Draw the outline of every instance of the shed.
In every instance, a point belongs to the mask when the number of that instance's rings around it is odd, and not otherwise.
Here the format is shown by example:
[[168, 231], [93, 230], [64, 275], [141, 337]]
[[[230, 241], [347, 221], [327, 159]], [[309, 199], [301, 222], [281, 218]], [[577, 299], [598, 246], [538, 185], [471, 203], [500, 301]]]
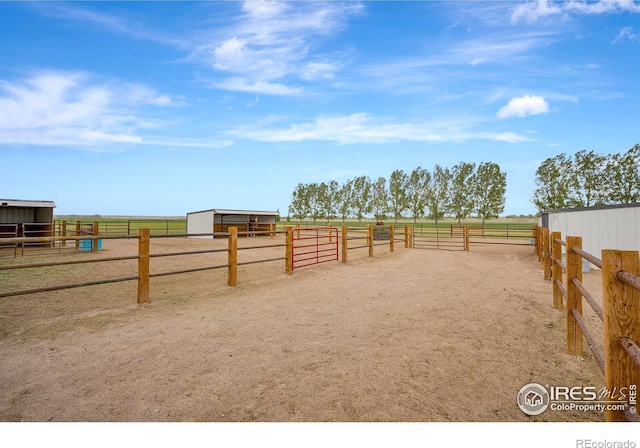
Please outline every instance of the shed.
[[[271, 225], [276, 223], [278, 212], [270, 211], [242, 210], [220, 209], [205, 210], [187, 213], [187, 235], [220, 233], [228, 232], [229, 227], [237, 227], [239, 232], [260, 231], [269, 231]], [[207, 238], [213, 238], [213, 235], [201, 235], [192, 237]]]
[[543, 211], [539, 219], [539, 225], [553, 231], [561, 232], [563, 240], [566, 236], [582, 236], [582, 246], [585, 251], [599, 258], [603, 249], [640, 251], [640, 203], [625, 204], [563, 209]]
[[0, 237], [22, 237], [20, 236], [32, 237], [51, 236], [53, 233], [53, 210], [56, 206], [53, 201], [20, 200], [12, 199], [0, 199]]

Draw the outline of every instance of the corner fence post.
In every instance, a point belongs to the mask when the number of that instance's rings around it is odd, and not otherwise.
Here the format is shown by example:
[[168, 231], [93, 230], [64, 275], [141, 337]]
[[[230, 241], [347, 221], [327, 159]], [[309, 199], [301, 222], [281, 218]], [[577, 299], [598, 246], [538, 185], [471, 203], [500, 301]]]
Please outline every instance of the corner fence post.
[[374, 255], [373, 243], [374, 241], [374, 233], [373, 228], [371, 224], [367, 224], [367, 242], [369, 250], [369, 257], [373, 257]]
[[469, 251], [469, 227], [467, 223], [464, 227], [464, 249], [465, 251]]
[[149, 264], [150, 256], [149, 258], [150, 246], [150, 230], [147, 228], [141, 228], [139, 231], [138, 265], [138, 279], [137, 302], [139, 304], [150, 303], [149, 292]]
[[567, 271], [566, 290], [567, 295], [566, 318], [566, 349], [568, 354], [579, 356], [583, 356], [583, 336], [582, 331], [574, 315], [572, 310], [576, 309], [579, 314], [582, 315], [582, 295], [580, 291], [573, 282], [574, 277], [582, 283], [582, 257], [573, 251], [574, 248], [582, 249], [582, 238], [567, 236], [566, 242], [567, 252], [567, 260], [566, 267]]
[[394, 225], [390, 225], [390, 252], [394, 252], [394, 241], [395, 237], [394, 230]]
[[538, 255], [537, 235], [537, 226], [538, 225], [534, 224], [532, 226], [532, 239], [536, 256]]
[[[638, 252], [632, 251], [602, 250], [602, 273], [604, 328], [605, 388], [609, 391], [615, 391], [628, 390], [631, 385], [639, 386], [640, 382], [640, 368], [626, 352], [620, 344], [620, 338], [626, 336], [635, 341], [640, 343], [640, 291], [620, 281], [617, 277], [618, 271], [625, 270], [636, 276], [640, 275], [640, 264]], [[624, 411], [606, 410], [606, 421], [626, 421]]]
[[[76, 221], [76, 225], [75, 236], [77, 237], [81, 236], [81, 221], [77, 220], [79, 221]], [[81, 240], [77, 239], [75, 241], [75, 248], [78, 249], [80, 245], [80, 241]]]
[[237, 251], [238, 227], [229, 227], [228, 229], [229, 233], [228, 238], [228, 286], [235, 287], [237, 284]]
[[562, 268], [556, 262], [556, 260], [562, 261], [562, 245], [556, 240], [560, 240], [561, 236], [561, 232], [552, 232], [551, 237], [551, 262], [552, 280], [553, 302], [553, 308], [561, 310], [563, 307], [563, 297], [560, 288], [560, 284], [562, 284]]
[[286, 226], [286, 251], [285, 255], [286, 260], [285, 265], [286, 274], [291, 275], [293, 271], [293, 226]]
[[342, 229], [342, 236], [341, 234], [342, 244], [342, 263], [346, 263], [348, 259], [348, 229], [346, 225], [343, 225], [341, 231]]

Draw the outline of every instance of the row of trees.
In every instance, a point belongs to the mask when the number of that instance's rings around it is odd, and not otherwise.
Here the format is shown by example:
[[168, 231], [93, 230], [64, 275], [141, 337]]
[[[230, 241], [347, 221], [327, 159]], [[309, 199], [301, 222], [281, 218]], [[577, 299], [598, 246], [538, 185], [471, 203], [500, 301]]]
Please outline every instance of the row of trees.
[[292, 194], [292, 200], [289, 206], [289, 215], [297, 219], [327, 219], [340, 218], [344, 221], [348, 218], [356, 218], [360, 221], [364, 216], [371, 215], [377, 220], [391, 215], [396, 221], [408, 212], [415, 220], [425, 216], [436, 221], [446, 215], [455, 217], [459, 221], [475, 213], [484, 220], [498, 217], [504, 210], [506, 185], [506, 173], [502, 172], [497, 164], [491, 162], [478, 164], [462, 162], [451, 168], [447, 168], [436, 165], [432, 171], [419, 167], [407, 174], [402, 170], [394, 170], [388, 178], [380, 177], [373, 181], [368, 176], [359, 176], [340, 184], [335, 179], [328, 182], [299, 184]]
[[640, 144], [636, 145], [625, 153], [618, 153], [606, 155], [599, 154], [592, 151], [581, 150], [571, 157], [563, 153], [542, 162], [536, 172], [536, 188], [532, 201], [540, 211], [548, 209], [559, 209], [571, 207], [586, 207], [598, 205], [631, 203], [640, 201]]

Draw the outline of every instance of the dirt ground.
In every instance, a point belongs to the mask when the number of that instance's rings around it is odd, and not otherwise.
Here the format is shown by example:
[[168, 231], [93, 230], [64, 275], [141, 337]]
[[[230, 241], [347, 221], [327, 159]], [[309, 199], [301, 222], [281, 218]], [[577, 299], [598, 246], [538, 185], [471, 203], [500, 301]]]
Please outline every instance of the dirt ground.
[[[154, 421], [263, 421], [348, 422], [373, 421], [442, 422], [604, 421], [603, 413], [549, 410], [536, 417], [526, 416], [516, 404], [517, 392], [526, 384], [604, 387], [604, 379], [590, 351], [581, 358], [565, 354], [565, 312], [552, 309], [551, 282], [545, 281], [532, 247], [472, 244], [470, 252], [405, 249], [398, 243], [395, 253], [377, 246], [375, 258], [368, 258], [364, 248], [349, 252], [349, 263], [334, 262], [296, 270], [291, 277], [284, 274], [284, 260], [240, 266], [237, 288], [226, 287], [226, 269], [152, 278], [150, 305], [136, 305], [136, 281], [0, 299], [0, 421]], [[135, 260], [40, 269], [0, 271], [0, 290], [14, 290], [64, 283], [135, 275]], [[225, 253], [152, 258], [151, 274], [226, 263]], [[152, 253], [226, 247], [226, 240], [171, 239], [152, 239]], [[105, 240], [103, 252], [58, 257], [108, 257], [137, 254], [136, 240]], [[239, 251], [239, 262], [285, 255], [283, 246]], [[282, 238], [241, 238], [240, 247], [282, 245]], [[600, 273], [585, 274], [585, 283], [597, 297], [600, 293]], [[585, 305], [585, 314], [593, 329], [600, 326]], [[1, 263], [39, 261], [25, 257]]]

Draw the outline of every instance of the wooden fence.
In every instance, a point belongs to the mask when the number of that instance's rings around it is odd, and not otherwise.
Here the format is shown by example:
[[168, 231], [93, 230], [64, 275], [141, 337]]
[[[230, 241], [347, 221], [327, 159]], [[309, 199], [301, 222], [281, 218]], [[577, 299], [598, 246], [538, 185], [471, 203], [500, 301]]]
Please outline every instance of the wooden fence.
[[[553, 307], [560, 310], [566, 301], [566, 350], [569, 355], [583, 356], [583, 335], [604, 375], [606, 391], [634, 391], [633, 398], [640, 381], [640, 349], [637, 344], [640, 339], [640, 259], [638, 251], [603, 250], [600, 258], [582, 251], [582, 237], [568, 236], [563, 242], [560, 232], [551, 232], [546, 228], [534, 226], [534, 231], [537, 235], [536, 251], [546, 280], [552, 280]], [[602, 270], [602, 304], [598, 302], [582, 283], [583, 258]], [[582, 314], [582, 297], [586, 300], [603, 323], [604, 338], [602, 350], [587, 326]], [[634, 399], [627, 404], [625, 411], [606, 410], [606, 421], [639, 421]], [[563, 260], [563, 246], [566, 257], [566, 264]]]
[[[150, 229], [140, 229], [138, 235], [128, 237], [103, 235], [42, 237], [34, 238], [8, 238], [3, 241], [7, 244], [27, 244], [31, 243], [48, 244], [65, 244], [82, 240], [90, 240], [92, 250], [97, 251], [97, 240], [138, 239], [138, 255], [51, 261], [34, 263], [24, 263], [0, 265], [0, 272], [19, 269], [34, 269], [47, 267], [132, 260], [137, 260], [137, 275], [108, 279], [13, 291], [3, 291], [0, 287], [0, 298], [55, 291], [104, 284], [131, 281], [137, 281], [137, 302], [141, 305], [150, 301], [149, 283], [151, 278], [217, 269], [227, 269], [227, 285], [236, 287], [238, 279], [238, 267], [244, 265], [285, 260], [285, 273], [291, 274], [293, 270], [293, 227], [288, 227], [285, 232], [272, 229], [262, 231], [238, 232], [238, 228], [230, 228], [228, 233], [224, 234], [228, 239], [227, 248], [212, 249], [152, 254], [150, 250], [152, 240], [156, 238], [166, 238], [196, 236], [223, 236], [223, 234], [171, 235], [151, 235]], [[344, 225], [341, 230], [342, 263], [347, 263], [348, 251], [364, 247], [368, 248], [368, 256], [374, 257], [374, 246], [388, 245], [390, 253], [395, 251], [395, 242], [404, 241], [406, 249], [412, 247], [412, 226], [404, 226], [404, 238], [397, 238], [394, 226], [388, 226], [388, 239], [383, 243], [375, 241], [373, 226], [368, 226], [364, 237], [357, 236], [357, 229], [349, 228], [350, 233]], [[149, 267], [151, 258], [162, 257], [173, 257], [198, 254], [209, 254], [217, 252], [227, 252], [227, 260], [224, 264], [165, 272], [151, 273]], [[238, 251], [258, 249], [285, 247], [284, 256], [242, 262], [238, 261]], [[252, 246], [238, 248], [238, 235], [251, 236], [262, 235], [274, 238], [276, 234], [287, 234], [285, 243]], [[366, 240], [366, 245], [349, 247], [349, 241], [362, 239]]]

